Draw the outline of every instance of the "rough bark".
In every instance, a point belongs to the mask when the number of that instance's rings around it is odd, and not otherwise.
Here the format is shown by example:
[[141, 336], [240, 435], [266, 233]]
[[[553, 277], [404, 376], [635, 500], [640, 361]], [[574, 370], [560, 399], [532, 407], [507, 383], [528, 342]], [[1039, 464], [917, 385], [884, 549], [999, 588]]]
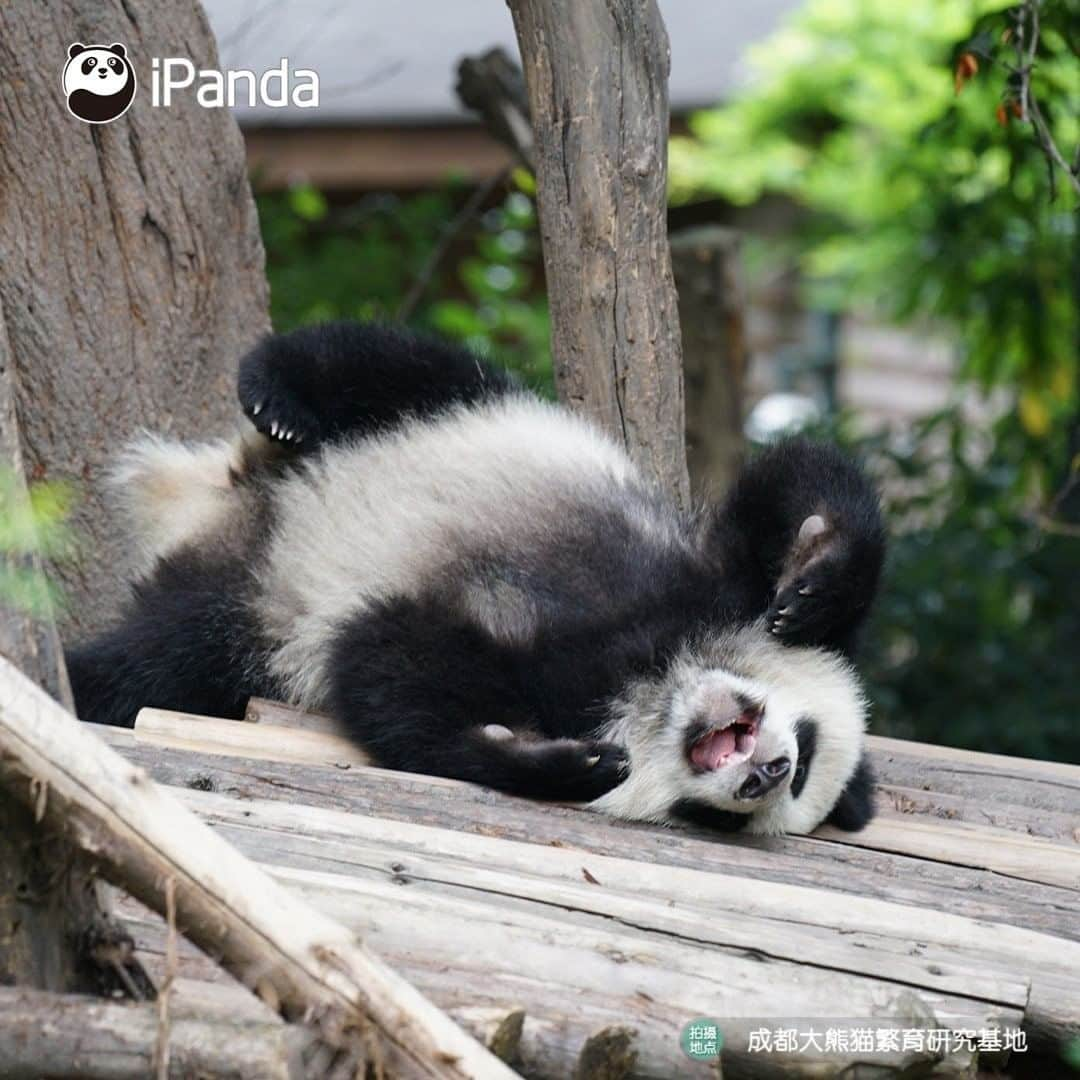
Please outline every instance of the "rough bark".
[[[121, 593], [125, 572], [122, 537], [103, 506], [99, 480], [108, 455], [140, 426], [185, 436], [227, 430], [232, 409], [231, 375], [237, 356], [269, 327], [263, 255], [239, 131], [227, 109], [203, 109], [183, 90], [169, 108], [151, 108], [150, 67], [152, 56], [187, 55], [198, 68], [218, 67], [216, 48], [203, 12], [195, 0], [162, 4], [147, 0], [16, 0], [0, 7], [0, 310], [6, 323], [19, 439], [29, 478], [74, 477], [83, 487], [75, 520], [82, 542], [79, 560], [56, 568], [72, 601], [64, 632], [86, 633], [104, 622]], [[110, 124], [85, 124], [68, 112], [60, 80], [67, 44], [124, 42], [139, 79], [130, 111]]]
[[655, 0], [510, 0], [525, 72], [536, 151], [536, 176], [545, 270], [552, 315], [552, 345], [559, 398], [593, 418], [623, 441], [644, 472], [685, 504], [688, 500], [679, 320], [666, 231], [666, 149], [668, 130], [668, 39]]
[[311, 1026], [329, 1050], [346, 1055], [355, 1065], [384, 1063], [389, 1076], [507, 1080], [515, 1075], [377, 957], [341, 923], [322, 915], [267, 876], [138, 769], [130, 765], [8, 663], [0, 659], [0, 798], [34, 808], [45, 825], [57, 828], [114, 883], [160, 913], [175, 905], [175, 925], [183, 934], [240, 979], [284, 1017]]
[[[0, 984], [21, 983], [61, 990], [88, 989], [96, 984], [97, 974], [84, 949], [86, 928], [99, 925], [103, 915], [101, 898], [86, 868], [62, 837], [37, 827], [32, 810], [7, 799], [0, 799]], [[49, 611], [32, 615], [0, 595], [0, 653], [70, 708], [71, 694], [55, 622]], [[17, 502], [27, 499], [23, 462], [14, 415], [15, 385], [3, 313], [0, 307], [0, 469], [10, 477], [10, 497]], [[0, 551], [0, 559], [17, 558], [23, 569], [41, 572], [41, 561], [34, 552], [16, 554]], [[6, 509], [0, 502], [0, 516]]]
[[[0, 987], [0, 1074], [9, 1080], [38, 1080], [42, 1077], [63, 1077], [76, 1080], [142, 1080], [155, 1074], [159, 1019], [155, 1005], [108, 1002], [98, 998]], [[306, 1038], [304, 1030], [277, 1022], [258, 1022], [221, 1014], [212, 1016], [174, 1018], [168, 1033], [169, 1056], [166, 1074], [172, 1080], [296, 1080], [303, 1075], [302, 1055]]]
[[719, 227], [708, 227], [682, 231], [671, 239], [672, 258], [679, 299], [685, 380], [687, 460], [694, 497], [720, 496], [729, 488], [743, 460], [744, 442], [742, 428], [743, 392], [746, 370], [745, 305], [739, 269], [740, 245], [738, 233]]

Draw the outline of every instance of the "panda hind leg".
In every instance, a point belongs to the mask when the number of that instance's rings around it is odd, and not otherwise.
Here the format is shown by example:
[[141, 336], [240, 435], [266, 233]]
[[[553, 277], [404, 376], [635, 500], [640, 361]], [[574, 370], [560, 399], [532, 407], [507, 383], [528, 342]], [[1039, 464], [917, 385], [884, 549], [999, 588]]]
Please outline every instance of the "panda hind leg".
[[266, 338], [241, 360], [237, 392], [245, 414], [257, 430], [293, 452], [306, 453], [321, 443], [383, 431], [407, 417], [425, 417], [458, 404], [468, 404], [512, 388], [512, 379], [465, 350], [394, 327], [337, 321]]

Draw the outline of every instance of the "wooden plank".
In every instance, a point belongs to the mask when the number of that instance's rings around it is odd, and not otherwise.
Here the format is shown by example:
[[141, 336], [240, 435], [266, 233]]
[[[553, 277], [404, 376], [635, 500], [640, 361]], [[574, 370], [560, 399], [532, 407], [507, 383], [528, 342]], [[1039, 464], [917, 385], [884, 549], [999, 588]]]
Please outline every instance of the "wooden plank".
[[532, 803], [475, 786], [371, 768], [336, 769], [317, 766], [252, 761], [176, 750], [163, 751], [135, 743], [129, 730], [100, 729], [104, 738], [163, 782], [178, 786], [214, 790], [237, 797], [307, 804], [505, 838], [649, 861], [658, 864], [734, 873], [754, 879], [807, 884], [846, 894], [863, 895], [950, 911], [983, 920], [1006, 922], [1073, 938], [1080, 936], [1080, 910], [1076, 892], [992, 875], [985, 871], [801, 837], [774, 838], [724, 837], [693, 830], [662, 829], [611, 820], [576, 809]]
[[815, 832], [818, 838], [844, 844], [902, 853], [925, 859], [978, 868], [1027, 881], [1059, 886], [1080, 891], [1080, 848], [1033, 837], [1026, 837], [1012, 831], [957, 822], [928, 821], [885, 817], [876, 819], [857, 833], [852, 834], [827, 826]]
[[990, 797], [985, 799], [880, 782], [877, 788], [877, 810], [879, 818], [942, 820], [948, 822], [962, 822], [1005, 830], [1027, 837], [1038, 837], [1063, 843], [1067, 847], [1075, 847], [1080, 841], [1080, 814], [1064, 812], [1013, 804]]
[[918, 757], [940, 763], [945, 763], [1031, 779], [1060, 781], [1080, 793], [1080, 765], [1029, 758], [1023, 758], [880, 736], [870, 736], [868, 742], [875, 754], [885, 756], [894, 754]]
[[370, 764], [370, 757], [345, 737], [324, 731], [301, 728], [276, 727], [272, 734], [256, 725], [165, 710], [145, 708], [138, 713], [134, 730], [137, 740], [159, 746], [183, 749], [195, 749], [218, 754], [273, 760], [339, 766]]
[[[1003, 830], [992, 830], [943, 820], [930, 825], [914, 822], [873, 822], [869, 828], [853, 834], [834, 829], [820, 829], [816, 835], [834, 842], [902, 853], [963, 866], [973, 866], [1020, 879], [1071, 888], [1080, 887], [1080, 847], [1074, 846], [1070, 835], [1068, 846], [1058, 846], [1029, 837], [1012, 838]], [[340, 736], [306, 729], [283, 729], [272, 739], [239, 723], [144, 708], [136, 722], [136, 737], [161, 745], [239, 754], [246, 756], [268, 756], [278, 760], [316, 763], [363, 764], [369, 759]], [[995, 759], [996, 766], [1013, 759]], [[955, 750], [946, 760], [954, 760]]]
[[362, 875], [439, 883], [601, 915], [624, 924], [730, 948], [750, 950], [838, 971], [871, 971], [894, 982], [992, 998], [1021, 1006], [1027, 997], [1026, 975], [1049, 981], [1065, 1006], [1063, 1014], [1080, 1024], [1080, 945], [1020, 928], [996, 925], [989, 935], [986, 924], [940, 911], [931, 922], [902, 904], [851, 897], [840, 906], [829, 891], [785, 884], [752, 882], [738, 877], [639, 862], [503, 840], [301, 806], [287, 807], [277, 803], [244, 803], [207, 793], [186, 792], [182, 798], [254, 859]]
[[296, 706], [257, 697], [252, 697], [248, 702], [243, 720], [250, 723], [260, 723], [265, 725], [322, 732], [333, 735], [342, 735], [341, 729], [335, 720], [324, 714], [308, 712]]
[[964, 797], [982, 806], [1012, 805], [1068, 815], [1075, 819], [1080, 811], [1080, 767], [1064, 763], [1036, 761], [872, 736], [869, 741], [874, 765], [879, 781], [887, 784]]

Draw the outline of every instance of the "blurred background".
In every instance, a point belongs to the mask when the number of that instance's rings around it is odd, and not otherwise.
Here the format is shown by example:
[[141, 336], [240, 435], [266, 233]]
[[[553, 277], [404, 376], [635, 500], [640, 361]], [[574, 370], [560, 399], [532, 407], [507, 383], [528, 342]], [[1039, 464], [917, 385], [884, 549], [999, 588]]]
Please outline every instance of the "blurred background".
[[[881, 484], [893, 534], [888, 580], [862, 660], [878, 732], [1019, 755], [1080, 761], [1080, 415], [1078, 409], [1080, 254], [1075, 177], [1054, 165], [1024, 105], [1025, 7], [968, 0], [659, 0], [671, 41], [670, 223], [687, 360], [687, 407], [691, 470], [698, 494], [720, 493], [743, 454], [796, 426], [845, 442]], [[320, 75], [319, 109], [237, 107], [257, 196], [277, 330], [335, 317], [400, 319], [464, 342], [497, 358], [543, 392], [553, 394], [543, 273], [531, 172], [458, 93], [459, 63], [500, 46], [506, 54], [470, 70], [510, 70], [519, 61], [509, 11], [496, 2], [205, 0], [225, 68], [312, 68]], [[1031, 80], [1045, 134], [1067, 160], [1080, 166], [1080, 0], [1044, 0]]]

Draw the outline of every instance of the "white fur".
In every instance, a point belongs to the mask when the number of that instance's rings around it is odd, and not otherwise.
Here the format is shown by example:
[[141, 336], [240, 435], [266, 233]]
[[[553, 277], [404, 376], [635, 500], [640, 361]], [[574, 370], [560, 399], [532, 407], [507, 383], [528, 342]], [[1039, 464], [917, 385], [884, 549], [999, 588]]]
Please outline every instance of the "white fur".
[[191, 445], [146, 434], [126, 448], [110, 470], [108, 481], [114, 498], [127, 518], [134, 541], [137, 570], [147, 570], [160, 558], [186, 544], [227, 529], [230, 515], [234, 508], [232, 470], [240, 467], [241, 445], [224, 441]]
[[[856, 769], [862, 748], [867, 706], [854, 670], [844, 659], [821, 649], [784, 646], [769, 637], [763, 622], [707, 641], [677, 660], [660, 680], [643, 681], [632, 687], [614, 706], [612, 718], [597, 735], [625, 746], [630, 754], [630, 775], [622, 784], [591, 804], [593, 808], [620, 818], [658, 822], [670, 821], [669, 810], [678, 800], [690, 799], [732, 812], [752, 813], [747, 828], [754, 833], [806, 833], [824, 820]], [[718, 689], [744, 693], [765, 706], [757, 744], [751, 757], [703, 774], [693, 772], [686, 759], [686, 733], [706, 695]], [[735, 796], [755, 765], [787, 755], [793, 770], [779, 787], [751, 805]], [[817, 722], [817, 745], [808, 779], [798, 798], [791, 797], [790, 785], [797, 759], [795, 724], [804, 716]]]
[[[455, 412], [429, 421], [414, 421], [385, 435], [326, 450], [305, 469], [276, 488], [276, 521], [259, 615], [273, 637], [286, 643], [272, 656], [272, 666], [296, 701], [313, 708], [325, 704], [327, 648], [340, 621], [385, 596], [414, 596], [440, 575], [461, 573], [455, 564], [463, 553], [486, 549], [512, 551], [543, 544], [547, 535], [565, 527], [566, 514], [576, 507], [615, 506], [643, 534], [657, 527], [636, 509], [646, 491], [624, 452], [585, 421], [551, 404], [521, 396]], [[481, 625], [504, 641], [527, 642], [537, 619], [525, 595], [507, 585], [464, 581], [464, 603]]]

